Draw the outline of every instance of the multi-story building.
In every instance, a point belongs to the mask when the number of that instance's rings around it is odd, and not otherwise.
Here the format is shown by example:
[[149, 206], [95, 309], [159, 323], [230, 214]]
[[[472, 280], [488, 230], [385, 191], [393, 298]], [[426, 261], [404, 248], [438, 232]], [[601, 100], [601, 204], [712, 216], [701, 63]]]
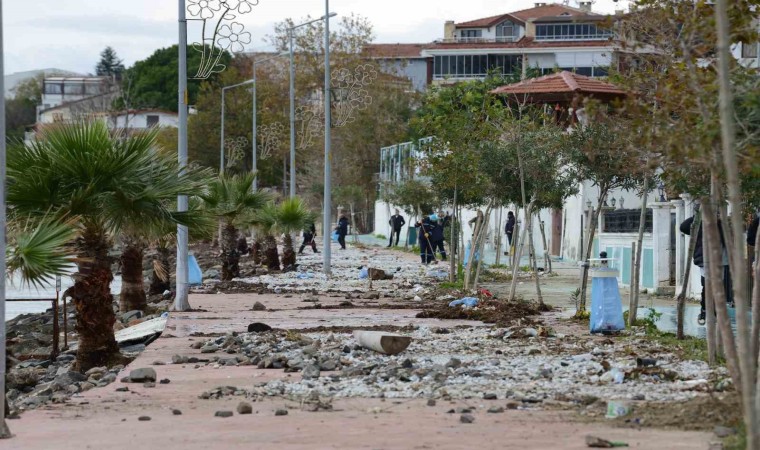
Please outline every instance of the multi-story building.
[[606, 76], [611, 65], [615, 63], [615, 47], [609, 16], [591, 12], [591, 2], [583, 1], [578, 8], [552, 3], [536, 3], [533, 8], [462, 22], [446, 21], [443, 38], [427, 44], [372, 44], [367, 49], [368, 56], [378, 60], [388, 67], [392, 67], [397, 74], [409, 77], [417, 90], [433, 83], [444, 83], [460, 80], [484, 78], [489, 72], [497, 71], [505, 74], [520, 73], [531, 68], [547, 73], [560, 69], [588, 76]]

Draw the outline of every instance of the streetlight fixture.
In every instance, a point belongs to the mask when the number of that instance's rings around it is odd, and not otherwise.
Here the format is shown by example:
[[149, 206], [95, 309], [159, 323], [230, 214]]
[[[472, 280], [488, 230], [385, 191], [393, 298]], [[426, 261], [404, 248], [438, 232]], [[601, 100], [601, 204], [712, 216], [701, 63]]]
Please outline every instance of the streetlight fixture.
[[665, 186], [663, 182], [661, 181], [658, 185], [659, 198], [659, 202], [666, 202], [665, 193]]
[[612, 208], [615, 208], [616, 204], [616, 200], [613, 196], [610, 201]]
[[246, 85], [253, 84], [255, 80], [251, 79], [246, 81], [232, 85], [228, 86], [222, 88], [221, 105], [221, 121], [220, 144], [220, 174], [224, 174], [224, 170], [225, 156], [224, 152], [225, 150], [225, 94], [227, 90]]
[[[295, 196], [296, 184], [296, 171], [295, 167], [296, 145], [295, 110], [295, 73], [294, 50], [294, 31], [299, 28], [324, 20], [325, 22], [325, 29], [326, 35], [329, 35], [329, 19], [337, 15], [337, 13], [329, 13], [329, 8], [328, 6], [326, 15], [316, 19], [296, 25], [287, 29], [289, 44], [289, 52], [290, 63], [289, 72], [290, 118], [290, 180], [289, 195], [291, 199]], [[326, 64], [329, 64], [329, 49], [326, 49]], [[329, 67], [326, 67], [326, 73], [329, 73]], [[329, 37], [326, 40], [329, 46]]]
[[252, 113], [253, 117], [252, 121], [252, 170], [254, 177], [252, 185], [252, 189], [255, 191], [258, 185], [257, 182], [258, 177], [257, 174], [257, 86], [256, 65], [273, 60], [279, 57], [287, 55], [289, 52], [283, 52], [278, 55], [260, 59], [257, 60], [253, 59], [252, 66], [253, 94], [253, 100]]

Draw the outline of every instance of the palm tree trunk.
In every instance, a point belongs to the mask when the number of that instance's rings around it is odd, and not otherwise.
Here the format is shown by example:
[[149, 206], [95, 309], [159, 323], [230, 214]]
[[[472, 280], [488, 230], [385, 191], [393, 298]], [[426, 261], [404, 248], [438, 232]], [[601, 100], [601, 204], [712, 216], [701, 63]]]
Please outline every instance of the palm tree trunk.
[[[153, 295], [162, 293], [171, 288], [169, 272], [170, 274], [170, 251], [167, 247], [159, 246], [156, 250], [156, 255], [154, 258], [154, 268], [151, 275], [151, 282], [149, 288], [149, 294]], [[160, 266], [161, 274], [156, 270], [156, 266]]]
[[109, 245], [105, 230], [96, 225], [88, 225], [77, 240], [78, 271], [73, 277], [76, 283], [67, 291], [74, 303], [77, 315], [75, 328], [79, 336], [79, 343], [75, 368], [83, 372], [95, 367], [107, 366], [119, 363], [121, 359], [114, 335], [113, 327], [116, 320], [113, 307], [113, 297], [110, 291], [110, 284], [113, 279], [108, 251]]
[[263, 242], [259, 232], [257, 232], [253, 242], [251, 250], [254, 264], [257, 266], [262, 263], [262, 254]]
[[292, 237], [289, 232], [284, 235], [283, 246], [282, 264], [285, 268], [294, 266], [296, 262], [296, 254], [293, 247], [293, 241]]
[[231, 223], [226, 223], [222, 229], [221, 252], [222, 271], [221, 278], [224, 281], [228, 281], [240, 276], [239, 263], [240, 256], [237, 250], [237, 230]]
[[126, 312], [136, 310], [144, 311], [147, 306], [147, 299], [144, 287], [143, 274], [143, 248], [141, 244], [138, 240], [127, 238], [120, 258], [122, 267], [122, 281], [119, 302], [119, 308], [120, 312]]
[[276, 240], [274, 236], [270, 234], [266, 236], [265, 241], [265, 258], [268, 270], [275, 270], [280, 271], [280, 266], [279, 257]]

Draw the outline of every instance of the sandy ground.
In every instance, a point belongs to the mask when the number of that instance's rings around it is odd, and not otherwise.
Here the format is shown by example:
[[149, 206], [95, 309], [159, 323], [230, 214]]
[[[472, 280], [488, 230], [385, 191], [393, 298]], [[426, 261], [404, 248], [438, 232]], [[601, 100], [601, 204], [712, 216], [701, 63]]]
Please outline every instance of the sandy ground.
[[[69, 403], [52, 405], [24, 413], [20, 419], [8, 421], [15, 438], [0, 442], [2, 449], [199, 449], [277, 448], [282, 449], [443, 449], [479, 448], [498, 449], [583, 449], [588, 434], [626, 443], [637, 449], [707, 449], [716, 438], [710, 433], [669, 430], [616, 428], [605, 422], [581, 423], [571, 420], [572, 413], [536, 410], [514, 410], [499, 414], [489, 414], [485, 411], [492, 406], [505, 406], [503, 401], [469, 400], [453, 402], [438, 400], [436, 406], [427, 406], [426, 400], [335, 399], [332, 412], [305, 412], [296, 403], [279, 397], [253, 402], [253, 415], [235, 415], [230, 418], [213, 417], [216, 410], [234, 410], [241, 398], [231, 397], [215, 400], [198, 399], [201, 392], [221, 385], [246, 386], [280, 377], [301, 377], [281, 370], [265, 370], [250, 366], [214, 368], [210, 366], [180, 365], [151, 365], [156, 361], [169, 362], [174, 354], [201, 356], [189, 346], [199, 338], [190, 333], [220, 333], [245, 330], [248, 323], [261, 321], [277, 328], [299, 329], [320, 326], [344, 326], [425, 324], [438, 327], [444, 323], [435, 319], [415, 319], [416, 310], [366, 309], [333, 309], [297, 310], [305, 305], [298, 296], [243, 294], [191, 295], [190, 304], [206, 312], [172, 313], [165, 333], [119, 375], [126, 376], [132, 368], [154, 367], [159, 379], [168, 378], [171, 383], [148, 388], [138, 384], [128, 384], [129, 392], [116, 392], [126, 384], [119, 382], [75, 396]], [[462, 406], [474, 407], [474, 424], [460, 423], [460, 414], [448, 414], [448, 410]], [[277, 311], [250, 311], [256, 300]], [[323, 297], [324, 306], [342, 300], [334, 297]], [[274, 416], [277, 408], [288, 408], [287, 416]], [[450, 327], [461, 323], [447, 320], [445, 326]], [[139, 416], [149, 416], [151, 421], [138, 421]], [[172, 409], [180, 410], [182, 415], [173, 415]]]

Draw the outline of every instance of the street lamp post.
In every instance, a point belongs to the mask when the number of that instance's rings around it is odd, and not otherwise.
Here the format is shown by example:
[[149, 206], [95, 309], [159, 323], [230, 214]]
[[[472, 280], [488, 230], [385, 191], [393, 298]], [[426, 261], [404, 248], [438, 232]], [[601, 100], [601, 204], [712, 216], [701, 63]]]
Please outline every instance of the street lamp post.
[[255, 83], [255, 79], [251, 79], [243, 82], [228, 86], [222, 88], [221, 107], [221, 121], [220, 144], [220, 174], [224, 174], [224, 170], [225, 156], [224, 152], [225, 148], [225, 130], [224, 126], [225, 122], [225, 94], [227, 90], [246, 85]]
[[[185, 12], [185, 0], [178, 0], [178, 8], [179, 42], [178, 111], [178, 161], [181, 169], [185, 169], [187, 165], [187, 122], [188, 106], [187, 83], [187, 56], [186, 52], [187, 42], [187, 24]], [[189, 289], [188, 284], [188, 226], [178, 225], [177, 234], [176, 291], [174, 306], [174, 311], [185, 311], [190, 309], [188, 298]], [[178, 195], [178, 212], [188, 211], [188, 195]]]
[[337, 15], [337, 13], [329, 13], [329, 9], [325, 16], [306, 22], [288, 28], [289, 50], [290, 67], [289, 68], [290, 77], [289, 84], [290, 108], [290, 179], [289, 195], [291, 199], [295, 196], [296, 186], [296, 168], [295, 163], [296, 149], [295, 108], [295, 73], [294, 50], [294, 31], [299, 28], [324, 20], [326, 24], [326, 32], [329, 28], [329, 18]]
[[[6, 439], [12, 437], [5, 418], [5, 404], [6, 400], [5, 393], [6, 359], [6, 338], [5, 315], [5, 282], [6, 266], [5, 262], [6, 246], [6, 211], [5, 194], [6, 172], [6, 142], [5, 101], [4, 96], [0, 96], [0, 222], [0, 394], [2, 398], [0, 405], [0, 439]], [[0, 75], [4, 74], [4, 58], [2, 16], [2, 0], [0, 0]], [[0, 76], [0, 92], [4, 92], [4, 77]]]
[[324, 136], [325, 140], [324, 159], [324, 183], [323, 201], [324, 205], [323, 218], [323, 268], [325, 275], [329, 276], [331, 272], [331, 248], [330, 233], [329, 231], [331, 224], [331, 119], [330, 84], [331, 80], [329, 42], [330, 44], [329, 21], [330, 16], [329, 4], [329, 0], [325, 0], [325, 32], [324, 37], [325, 59], [324, 96], [325, 120], [325, 126]]

